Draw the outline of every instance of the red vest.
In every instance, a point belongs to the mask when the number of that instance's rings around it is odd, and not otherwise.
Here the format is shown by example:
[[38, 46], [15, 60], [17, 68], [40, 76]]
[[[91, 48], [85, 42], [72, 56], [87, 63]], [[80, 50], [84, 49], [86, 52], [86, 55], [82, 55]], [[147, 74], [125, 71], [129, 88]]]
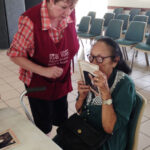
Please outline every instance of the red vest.
[[[34, 73], [33, 74], [30, 85], [29, 86], [30, 88], [37, 87], [46, 87], [46, 90], [41, 92], [34, 92], [27, 95], [34, 98], [37, 98], [47, 100], [55, 100], [64, 96], [67, 95], [68, 92], [72, 91], [70, 67], [71, 60], [77, 52], [79, 48], [79, 45], [75, 28], [75, 24], [74, 22], [69, 24], [67, 28], [65, 28], [63, 37], [60, 41], [60, 42], [56, 44], [52, 41], [50, 37], [49, 38], [48, 30], [42, 30], [41, 17], [40, 12], [41, 4], [40, 4], [30, 9], [24, 13], [24, 15], [29, 17], [32, 21], [34, 25], [34, 34], [35, 52], [33, 57], [29, 59], [37, 64], [39, 64], [46, 67], [51, 66], [58, 66], [62, 68], [63, 68], [63, 73], [61, 77], [56, 79], [52, 79], [44, 77]], [[71, 15], [71, 16], [74, 21], [74, 11]]]

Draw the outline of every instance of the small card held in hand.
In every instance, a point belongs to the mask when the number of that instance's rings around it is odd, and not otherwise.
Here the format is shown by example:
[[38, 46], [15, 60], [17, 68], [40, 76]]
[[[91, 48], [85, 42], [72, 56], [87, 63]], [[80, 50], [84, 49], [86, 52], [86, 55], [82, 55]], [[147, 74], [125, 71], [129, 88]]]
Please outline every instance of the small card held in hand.
[[98, 92], [97, 86], [96, 88], [92, 81], [92, 79], [95, 75], [94, 76], [94, 72], [99, 70], [99, 66], [88, 62], [83, 60], [79, 60], [78, 63], [79, 63], [79, 67], [82, 80], [84, 81], [86, 85], [90, 85], [91, 88], [97, 92]]

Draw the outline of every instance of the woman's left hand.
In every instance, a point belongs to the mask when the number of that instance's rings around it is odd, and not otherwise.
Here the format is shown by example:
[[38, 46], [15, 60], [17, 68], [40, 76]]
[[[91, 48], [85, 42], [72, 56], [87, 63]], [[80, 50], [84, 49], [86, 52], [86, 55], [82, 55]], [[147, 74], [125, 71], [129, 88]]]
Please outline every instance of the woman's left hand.
[[110, 89], [108, 85], [108, 80], [106, 74], [102, 73], [104, 72], [99, 71], [95, 71], [94, 74], [96, 75], [93, 79], [94, 85], [96, 85], [98, 87], [101, 94], [103, 100], [105, 100], [111, 98]]

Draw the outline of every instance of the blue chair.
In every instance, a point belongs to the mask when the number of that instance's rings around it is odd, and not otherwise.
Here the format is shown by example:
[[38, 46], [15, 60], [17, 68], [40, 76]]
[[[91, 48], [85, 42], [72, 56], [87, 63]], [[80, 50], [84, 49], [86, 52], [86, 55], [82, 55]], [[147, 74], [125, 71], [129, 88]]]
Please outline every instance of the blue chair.
[[149, 66], [148, 54], [150, 54], [150, 35], [149, 35], [145, 43], [143, 42], [141, 42], [134, 47], [134, 51], [132, 59], [132, 62], [134, 62], [134, 57], [135, 51], [145, 52], [143, 53], [145, 53], [145, 57], [147, 66]]
[[[136, 15], [135, 17], [134, 15], [133, 21], [140, 21], [148, 23], [148, 16], [144, 15]], [[145, 37], [147, 38], [149, 34], [150, 33], [145, 33]]]
[[96, 18], [95, 18], [92, 23], [90, 29], [88, 33], [83, 33], [79, 34], [79, 35], [80, 38], [84, 38], [93, 39], [93, 38], [102, 34], [103, 25], [104, 21], [104, 19]]
[[[122, 31], [123, 21], [121, 20], [116, 19], [112, 19], [109, 23], [107, 28], [105, 32], [105, 37], [109, 37], [113, 39], [114, 40], [119, 39], [121, 35]], [[104, 36], [98, 36], [94, 39], [97, 40], [103, 37]]]
[[89, 11], [88, 15], [86, 16], [91, 16], [91, 21], [90, 23], [91, 25], [96, 16], [96, 12], [94, 11]]
[[148, 16], [144, 15], [136, 15], [135, 17], [134, 15], [133, 21], [137, 21], [148, 22]]
[[104, 18], [104, 31], [106, 29], [111, 19], [114, 19], [115, 15], [114, 13], [105, 13]]
[[136, 101], [132, 112], [130, 118], [128, 126], [129, 127], [128, 131], [129, 135], [128, 133], [128, 139], [127, 143], [126, 148], [125, 150], [137, 150], [138, 144], [139, 131], [140, 127], [141, 121], [145, 107], [147, 103], [147, 102], [146, 98], [142, 96], [139, 92], [136, 92]]
[[130, 10], [129, 14], [130, 16], [129, 21], [132, 21], [135, 15], [139, 15], [141, 11], [141, 9], [135, 8], [134, 8]]
[[129, 22], [129, 15], [127, 14], [119, 14], [116, 19], [119, 19], [124, 21], [123, 24], [122, 30], [122, 34], [125, 34], [127, 30]]
[[149, 17], [148, 18], [147, 26], [148, 24], [147, 28], [147, 32], [145, 34], [146, 39], [148, 37], [150, 33], [149, 34], [150, 22], [150, 10], [149, 10], [147, 11], [146, 11], [145, 15]]
[[104, 19], [96, 18], [95, 18], [92, 23], [90, 29], [88, 33], [82, 33], [78, 34], [79, 39], [80, 39], [83, 49], [84, 49], [84, 45], [82, 39], [90, 39], [90, 43], [92, 46], [92, 42], [93, 40], [96, 36], [100, 36], [102, 34], [103, 28]]
[[123, 8], [115, 8], [113, 11], [113, 12], [115, 15], [114, 19], [116, 19], [118, 15], [123, 13]]
[[78, 35], [82, 33], [87, 33], [89, 30], [91, 18], [90, 16], [83, 16], [81, 19], [80, 24], [79, 22], [77, 33]]
[[[126, 47], [132, 47], [137, 44], [143, 41], [146, 27], [147, 23], [143, 22], [135, 21], [131, 21], [130, 25], [129, 26], [125, 35], [125, 38], [117, 40], [116, 41], [122, 48], [125, 60], [128, 60], [128, 56], [126, 51]], [[132, 65], [131, 63], [131, 67], [132, 69]]]
[[146, 11], [145, 15], [148, 16], [148, 25], [150, 25], [150, 10], [149, 10], [147, 11]]

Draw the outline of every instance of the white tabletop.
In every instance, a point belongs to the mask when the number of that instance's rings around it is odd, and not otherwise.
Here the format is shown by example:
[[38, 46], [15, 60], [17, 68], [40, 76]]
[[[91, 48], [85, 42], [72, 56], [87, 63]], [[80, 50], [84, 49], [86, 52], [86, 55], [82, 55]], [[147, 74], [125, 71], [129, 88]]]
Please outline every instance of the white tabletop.
[[61, 150], [53, 141], [42, 132], [34, 125], [27, 119], [25, 117], [15, 110], [11, 108], [2, 108], [4, 109], [0, 109], [0, 132], [2, 132], [8, 129], [10, 129], [13, 131], [20, 142], [20, 144], [13, 146], [15, 147], [10, 148], [10, 150]]

